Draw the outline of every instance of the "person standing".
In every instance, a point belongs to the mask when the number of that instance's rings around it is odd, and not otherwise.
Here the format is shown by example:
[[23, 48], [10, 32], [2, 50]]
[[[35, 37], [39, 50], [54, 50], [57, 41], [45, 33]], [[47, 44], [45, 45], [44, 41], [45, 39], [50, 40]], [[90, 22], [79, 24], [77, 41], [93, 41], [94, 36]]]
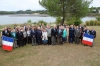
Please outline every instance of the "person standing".
[[63, 36], [62, 26], [59, 26], [59, 29], [57, 31], [57, 42], [60, 46], [62, 43], [62, 34]]
[[31, 33], [32, 45], [33, 47], [35, 45], [36, 47], [36, 31], [34, 27], [32, 27]]
[[67, 34], [67, 40], [66, 40], [68, 43], [69, 39], [69, 26], [66, 26]]
[[25, 29], [23, 29], [23, 44], [26, 45], [27, 41], [27, 31], [26, 33]]
[[83, 32], [84, 29], [82, 25], [81, 23], [78, 28], [81, 29], [82, 29]]
[[47, 31], [44, 29], [43, 28], [42, 37], [43, 44], [47, 44], [48, 36], [47, 38], [48, 34], [47, 36]]
[[94, 41], [96, 37], [96, 32], [93, 27], [92, 30], [91, 29], [90, 34], [94, 36], [93, 42], [92, 46], [94, 46]]
[[83, 35], [84, 33], [84, 29], [83, 32], [81, 28], [80, 31], [80, 35], [79, 40], [80, 38], [80, 43], [82, 44]]
[[72, 24], [69, 29], [69, 43], [73, 43], [74, 41], [74, 32], [75, 30]]
[[19, 45], [19, 47], [23, 46], [21, 47], [25, 46], [23, 44], [23, 33], [21, 29], [22, 28], [19, 28], [17, 33], [16, 35], [18, 42], [17, 40], [17, 44]]
[[38, 45], [41, 44], [42, 44], [42, 32], [39, 26], [36, 32], [37, 41]]
[[54, 26], [51, 31], [52, 43], [52, 45], [55, 45], [56, 43], [57, 31], [56, 26]]
[[67, 32], [66, 27], [63, 27], [63, 33], [62, 31], [63, 36], [62, 34], [62, 39], [63, 43], [65, 43], [67, 39]]
[[16, 32], [14, 28], [10, 33], [12, 39], [13, 37], [14, 39], [13, 48], [17, 48], [17, 43]]
[[80, 35], [80, 30], [78, 28], [78, 26], [77, 26], [74, 32], [75, 38], [75, 44], [79, 44], [79, 38], [81, 34]]
[[27, 33], [27, 41], [29, 45], [31, 42], [31, 32], [30, 28], [28, 28]]
[[47, 31], [48, 39], [48, 45], [51, 45], [51, 29], [50, 25], [48, 25], [46, 31]]

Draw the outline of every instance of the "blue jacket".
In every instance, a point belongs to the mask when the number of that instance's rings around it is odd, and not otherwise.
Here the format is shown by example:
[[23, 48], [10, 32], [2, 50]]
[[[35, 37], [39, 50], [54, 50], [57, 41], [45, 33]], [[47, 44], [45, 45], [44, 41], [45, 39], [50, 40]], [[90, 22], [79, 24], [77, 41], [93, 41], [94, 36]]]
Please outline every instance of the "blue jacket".
[[41, 37], [42, 35], [42, 31], [40, 30], [36, 30], [36, 35], [37, 37]]

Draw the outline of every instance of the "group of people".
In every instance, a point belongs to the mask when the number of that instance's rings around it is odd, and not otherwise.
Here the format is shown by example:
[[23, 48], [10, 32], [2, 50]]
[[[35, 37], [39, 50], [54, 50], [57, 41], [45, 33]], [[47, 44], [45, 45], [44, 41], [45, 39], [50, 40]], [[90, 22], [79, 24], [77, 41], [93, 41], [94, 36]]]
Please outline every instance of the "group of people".
[[72, 43], [73, 43], [77, 44], [82, 43], [83, 35], [84, 33], [88, 33], [89, 34], [94, 35], [94, 39], [96, 36], [96, 31], [93, 29], [90, 30], [88, 26], [87, 28], [83, 26], [80, 24], [79, 26], [69, 25], [71, 26], [65, 25], [56, 25], [58, 26], [54, 25], [52, 28], [50, 25], [45, 26], [43, 25], [39, 26], [35, 26], [23, 25], [19, 26], [15, 25], [13, 28], [9, 27], [5, 27], [2, 32], [2, 36], [6, 36], [9, 37], [14, 38], [14, 48], [21, 47], [22, 45], [22, 47], [26, 45], [27, 44], [31, 44], [33, 46], [44, 44], [45, 45], [53, 45], [53, 46], [57, 44], [62, 45], [67, 42]]

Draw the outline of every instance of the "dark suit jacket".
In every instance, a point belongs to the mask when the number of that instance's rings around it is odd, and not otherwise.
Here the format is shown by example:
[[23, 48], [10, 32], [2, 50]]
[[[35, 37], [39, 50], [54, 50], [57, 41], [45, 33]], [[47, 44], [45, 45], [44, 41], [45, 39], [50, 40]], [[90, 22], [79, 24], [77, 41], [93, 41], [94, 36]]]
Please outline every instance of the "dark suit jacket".
[[90, 30], [86, 30], [83, 32], [90, 34]]
[[8, 31], [6, 33], [4, 29], [2, 32], [2, 35], [9, 37], [12, 37], [10, 35], [10, 31], [6, 30]]
[[96, 37], [96, 31], [91, 30], [90, 33], [92, 36], [93, 34], [95, 39]]
[[36, 35], [38, 39], [39, 36], [39, 39], [42, 35], [42, 31], [40, 30], [36, 30]]
[[59, 28], [57, 31], [57, 37], [60, 37], [58, 38], [62, 37], [63, 33], [63, 30], [61, 30], [60, 34], [59, 32]]
[[74, 37], [74, 33], [75, 29], [70, 27], [69, 30], [69, 37]]
[[82, 29], [83, 32], [84, 28], [81, 26], [77, 27], [80, 29]]
[[56, 37], [57, 33], [57, 29], [52, 29], [51, 32], [51, 36], [52, 36]]
[[74, 32], [75, 37], [80, 37], [81, 34], [79, 29], [77, 30], [76, 28]]
[[16, 36], [18, 40], [22, 40], [24, 37], [23, 36], [23, 32], [19, 31], [21, 32], [18, 31], [16, 35]]

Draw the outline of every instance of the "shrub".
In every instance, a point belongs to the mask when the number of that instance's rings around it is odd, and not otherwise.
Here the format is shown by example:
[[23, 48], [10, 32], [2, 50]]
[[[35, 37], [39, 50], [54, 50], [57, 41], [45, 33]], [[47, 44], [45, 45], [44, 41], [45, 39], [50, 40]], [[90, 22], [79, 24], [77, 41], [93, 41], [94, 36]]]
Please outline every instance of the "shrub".
[[47, 23], [45, 21], [41, 20], [37, 22], [39, 23], [37, 24], [41, 24], [42, 26], [42, 24], [47, 25]]
[[94, 26], [94, 22], [96, 22], [94, 20], [90, 20], [90, 25], [93, 26]]
[[98, 21], [96, 20], [95, 19], [94, 26], [97, 26], [98, 25]]
[[100, 26], [100, 22], [98, 22], [98, 26]]
[[74, 23], [75, 26], [79, 26], [82, 22], [80, 19], [79, 20], [75, 20]]
[[89, 26], [90, 26], [90, 21], [86, 21], [86, 25]]
[[29, 20], [28, 19], [27, 23], [31, 23], [33, 21]]

